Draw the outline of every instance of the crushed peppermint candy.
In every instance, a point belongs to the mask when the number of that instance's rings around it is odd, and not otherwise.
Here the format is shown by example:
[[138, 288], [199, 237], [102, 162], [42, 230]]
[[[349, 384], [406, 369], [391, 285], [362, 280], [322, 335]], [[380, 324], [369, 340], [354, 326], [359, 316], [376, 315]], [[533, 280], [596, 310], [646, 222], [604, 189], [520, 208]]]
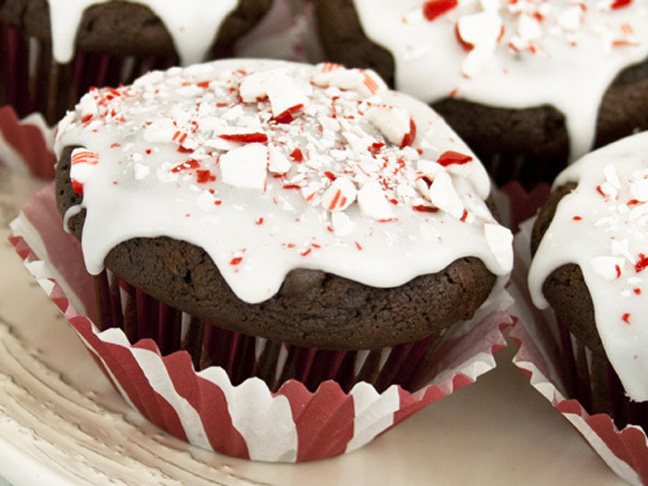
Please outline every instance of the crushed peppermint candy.
[[[436, 0], [424, 3], [422, 7], [424, 18], [431, 22], [445, 13], [457, 9], [452, 20], [455, 24], [456, 40], [467, 50], [486, 48], [491, 49], [493, 55], [495, 44], [499, 43], [513, 53], [527, 52], [536, 55], [549, 55], [553, 43], [558, 40], [568, 46], [574, 47], [588, 33], [593, 32], [603, 40], [609, 48], [639, 44], [639, 34], [632, 26], [631, 22], [612, 22], [604, 15], [632, 5], [632, 0], [581, 0], [573, 2], [548, 2], [544, 0], [526, 0], [522, 1], [500, 0], [483, 0], [475, 2], [452, 0]], [[464, 64], [464, 74], [469, 63], [470, 53]]]
[[93, 169], [99, 162], [99, 158], [97, 153], [81, 148], [77, 148], [72, 151], [71, 158], [70, 178], [71, 178], [73, 189], [78, 194], [83, 194], [83, 186], [87, 179]]
[[458, 0], [432, 0], [426, 1], [423, 5], [423, 15], [428, 21], [432, 21], [446, 13], [451, 10], [457, 7], [458, 3]]
[[395, 62], [394, 74], [396, 88], [429, 103], [450, 97], [502, 108], [522, 109], [546, 104], [553, 106], [565, 115], [572, 159], [588, 152], [594, 140], [598, 107], [610, 82], [625, 68], [644, 61], [648, 55], [648, 9], [644, 0], [584, 0], [562, 1], [532, 0], [403, 0], [396, 2], [389, 0], [352, 0], [363, 30], [369, 39], [391, 52]]
[[[103, 259], [112, 246], [129, 237], [168, 235], [204, 247], [234, 291], [247, 302], [259, 302], [274, 295], [288, 270], [302, 266], [322, 269], [379, 287], [399, 285], [418, 275], [438, 271], [462, 256], [478, 256], [502, 281], [511, 268], [512, 254], [508, 230], [497, 225], [483, 201], [490, 189], [486, 171], [444, 122], [424, 104], [389, 90], [375, 73], [365, 70], [349, 70], [333, 64], [310, 66], [273, 61], [224, 61], [146, 74], [129, 87], [91, 90], [60, 125], [56, 143], [57, 152], [70, 145], [84, 146], [73, 153], [73, 175], [81, 191], [92, 175], [92, 192], [83, 191], [86, 216], [82, 243], [88, 269], [95, 274], [103, 268]], [[431, 251], [428, 234], [444, 234], [441, 244], [436, 237]], [[390, 255], [381, 267], [372, 262]], [[438, 226], [437, 230], [421, 230], [421, 226]], [[245, 247], [245, 254], [231, 254]]]
[[[648, 321], [631, 317], [645, 314], [648, 276], [648, 215], [648, 193], [644, 189], [648, 176], [648, 134], [642, 133], [625, 139], [591, 153], [566, 169], [555, 182], [556, 187], [572, 182], [578, 182], [576, 189], [561, 200], [551, 223], [535, 255], [530, 271], [529, 284], [536, 305], [543, 307], [547, 305], [541, 292], [542, 284], [553, 270], [565, 263], [575, 263], [580, 266], [593, 302], [597, 329], [609, 359], [620, 377], [629, 396], [638, 401], [648, 401], [648, 384], [645, 379], [648, 368]], [[628, 360], [629, 356], [636, 356], [640, 358]]]

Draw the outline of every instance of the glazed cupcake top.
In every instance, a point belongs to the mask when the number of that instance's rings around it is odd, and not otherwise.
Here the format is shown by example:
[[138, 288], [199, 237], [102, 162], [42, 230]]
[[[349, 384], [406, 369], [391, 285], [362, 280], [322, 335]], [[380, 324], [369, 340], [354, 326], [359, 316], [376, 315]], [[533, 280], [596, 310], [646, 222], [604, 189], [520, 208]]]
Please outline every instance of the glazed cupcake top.
[[[131, 2], [146, 6], [162, 21], [172, 38], [182, 64], [187, 65], [202, 61], [213, 43], [220, 26], [225, 19], [238, 5], [238, 0], [192, 0], [188, 1], [166, 0], [127, 0]], [[53, 54], [56, 61], [62, 64], [69, 62], [73, 58], [76, 35], [84, 12], [90, 6], [106, 3], [114, 0], [47, 0], [49, 5], [52, 33]]]
[[593, 143], [599, 104], [606, 89], [621, 70], [644, 60], [648, 55], [648, 9], [645, 0], [407, 0], [396, 2], [388, 0], [353, 0], [365, 33], [370, 39], [392, 52], [395, 60], [396, 87], [428, 103], [448, 97], [455, 97], [491, 106], [517, 109], [550, 104], [565, 114], [572, 157], [584, 155]]
[[503, 278], [512, 266], [511, 233], [495, 222], [484, 202], [491, 189], [484, 168], [442, 120], [426, 104], [388, 90], [382, 80], [372, 72], [325, 64], [316, 67], [275, 61], [222, 61], [149, 73], [127, 88], [91, 90], [59, 125], [55, 145], [59, 155], [65, 146], [83, 146], [72, 153], [71, 178], [76, 191], [83, 194], [82, 204], [67, 211], [66, 218], [86, 209], [82, 244], [87, 267], [93, 275], [101, 271], [109, 249], [133, 237], [168, 236], [195, 244], [207, 252], [235, 294], [248, 303], [262, 302], [275, 294], [290, 269], [302, 268], [322, 270], [375, 287], [396, 287], [420, 275], [437, 272], [464, 255], [480, 258], [491, 272]]
[[555, 215], [536, 252], [530, 269], [529, 284], [533, 300], [538, 307], [544, 308], [549, 306], [542, 293], [542, 284], [554, 270], [567, 263], [575, 263], [579, 265], [592, 298], [597, 329], [606, 353], [621, 380], [628, 395], [636, 401], [648, 401], [648, 322], [645, 317], [648, 299], [648, 134], [644, 132], [627, 138], [587, 155], [565, 170], [556, 180], [555, 188], [571, 182], [577, 182], [576, 189], [559, 202]]

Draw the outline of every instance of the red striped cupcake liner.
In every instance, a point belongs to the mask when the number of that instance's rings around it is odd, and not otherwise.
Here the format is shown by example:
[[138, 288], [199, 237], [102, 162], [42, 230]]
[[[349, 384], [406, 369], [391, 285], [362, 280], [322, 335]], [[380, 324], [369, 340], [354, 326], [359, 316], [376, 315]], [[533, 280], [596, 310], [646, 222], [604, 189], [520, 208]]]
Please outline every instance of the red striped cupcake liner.
[[[119, 315], [139, 310], [142, 320], [136, 330], [108, 326], [102, 331], [96, 324], [102, 319], [95, 303], [94, 278], [86, 273], [77, 240], [64, 233], [54, 202], [53, 185], [38, 193], [13, 223], [11, 241], [27, 267], [69, 321], [115, 388], [127, 402], [153, 423], [173, 435], [200, 447], [238, 457], [271, 462], [298, 462], [327, 458], [356, 450], [427, 405], [473, 382], [482, 374], [495, 367], [494, 353], [506, 345], [502, 331], [513, 324], [507, 312], [499, 310], [450, 331], [435, 351], [433, 362], [424, 366], [425, 372], [412, 381], [409, 391], [398, 385], [376, 386], [359, 378], [364, 364], [374, 361], [369, 353], [354, 357], [353, 366], [345, 366], [346, 353], [324, 355], [325, 366], [319, 366], [319, 352], [294, 350], [281, 344], [286, 362], [303, 360], [307, 365], [307, 375], [317, 376], [319, 384], [309, 391], [309, 377], [295, 376], [277, 384], [276, 390], [249, 370], [259, 366], [263, 352], [262, 345], [234, 333], [203, 332], [210, 327], [203, 325], [201, 359], [226, 348], [224, 362], [201, 368], [181, 346], [191, 333], [190, 317], [170, 317], [175, 313], [122, 284], [112, 285], [107, 274], [107, 293], [119, 294], [119, 301], [110, 299], [110, 308], [120, 307]], [[388, 371], [395, 376], [416, 366], [392, 365], [390, 361], [405, 363], [425, 357], [431, 343], [423, 343], [389, 351], [386, 359], [381, 352], [382, 374]], [[337, 363], [339, 372], [354, 379], [354, 383], [345, 384], [322, 375], [331, 363]], [[176, 336], [158, 346], [153, 314], [157, 314], [157, 325], [174, 329]], [[248, 372], [236, 375], [238, 355]], [[128, 332], [135, 332], [136, 343], [129, 342]], [[270, 375], [277, 376], [277, 366]], [[128, 302], [134, 292], [135, 300]]]
[[532, 222], [525, 222], [516, 237], [516, 265], [512, 276], [513, 284], [511, 290], [516, 302], [510, 310], [517, 322], [509, 335], [519, 347], [513, 361], [529, 378], [531, 383], [573, 426], [614, 472], [630, 484], [637, 485], [648, 485], [648, 439], [646, 432], [648, 417], [648, 403], [638, 403], [628, 400], [618, 377], [607, 361], [596, 355], [569, 332], [564, 323], [557, 322], [551, 310], [542, 312], [534, 307], [527, 289], [526, 279], [530, 260], [529, 238]]
[[277, 391], [283, 383], [293, 379], [302, 383], [314, 393], [320, 384], [328, 380], [335, 380], [344, 392], [349, 392], [357, 383], [364, 382], [373, 385], [380, 393], [395, 383], [407, 390], [415, 390], [430, 372], [434, 364], [434, 353], [443, 336], [431, 336], [416, 342], [375, 350], [341, 351], [303, 347], [229, 331], [180, 311], [156, 299], [106, 271], [94, 278], [95, 288], [98, 297], [99, 329], [121, 328], [131, 344], [147, 338], [155, 341], [163, 356], [183, 349], [191, 354], [194, 367], [198, 370], [220, 365], [226, 372], [233, 384], [237, 385], [254, 376], [263, 380], [272, 391]]
[[27, 173], [38, 178], [49, 179], [54, 178], [54, 169], [55, 157], [51, 147], [53, 142], [52, 137], [53, 131], [49, 129], [40, 115], [34, 114], [23, 120], [19, 120], [13, 108], [8, 105], [0, 108], [0, 166], [19, 173]]

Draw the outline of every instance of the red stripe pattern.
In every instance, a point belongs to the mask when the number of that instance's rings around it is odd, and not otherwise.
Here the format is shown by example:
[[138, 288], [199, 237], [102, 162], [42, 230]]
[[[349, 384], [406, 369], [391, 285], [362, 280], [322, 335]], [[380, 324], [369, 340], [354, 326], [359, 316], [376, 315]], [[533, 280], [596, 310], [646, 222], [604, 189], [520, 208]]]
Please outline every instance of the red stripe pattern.
[[[300, 462], [336, 456], [363, 445], [425, 406], [474, 381], [477, 377], [455, 374], [440, 384], [423, 386], [416, 393], [390, 388], [380, 396], [371, 386], [345, 394], [336, 382], [324, 382], [314, 394], [301, 383], [294, 381], [285, 383], [276, 394], [247, 381], [237, 387], [229, 384], [229, 380], [214, 380], [210, 369], [195, 373], [188, 354], [184, 350], [162, 357], [156, 343], [146, 338], [131, 346], [120, 329], [112, 329], [99, 333], [89, 318], [77, 312], [56, 282], [48, 279], [44, 283], [48, 294], [73, 326], [113, 384], [138, 411], [156, 425], [177, 437], [231, 456], [261, 460]], [[486, 319], [464, 338], [450, 344], [445, 353], [444, 369], [461, 368], [480, 353], [490, 353], [506, 344], [500, 330], [512, 323], [506, 313], [499, 313]], [[52, 262], [83, 268], [78, 245], [64, 243], [75, 240], [56, 225], [44, 228], [22, 216], [28, 222], [48, 234], [40, 236], [49, 244]], [[273, 426], [279, 421], [284, 421], [269, 435], [256, 435], [245, 430], [247, 423], [259, 423], [258, 409], [247, 421], [245, 411], [251, 407], [235, 408], [240, 403], [260, 403], [255, 398], [246, 396], [255, 387], [268, 395], [271, 406], [260, 411]], [[12, 236], [11, 241], [27, 264], [39, 259], [20, 236]], [[34, 216], [52, 209], [53, 197], [47, 195], [26, 213]], [[296, 450], [276, 451], [286, 443], [286, 436], [277, 434], [296, 433]], [[356, 399], [361, 396], [362, 409], [358, 417]], [[43, 191], [54, 191], [52, 185]]]

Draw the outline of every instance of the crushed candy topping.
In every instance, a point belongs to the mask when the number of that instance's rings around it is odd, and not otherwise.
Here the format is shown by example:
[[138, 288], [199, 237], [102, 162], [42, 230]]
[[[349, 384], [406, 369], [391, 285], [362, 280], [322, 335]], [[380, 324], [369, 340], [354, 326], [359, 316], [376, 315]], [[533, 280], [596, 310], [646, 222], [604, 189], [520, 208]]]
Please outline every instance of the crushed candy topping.
[[[510, 269], [510, 243], [482, 202], [489, 192], [487, 173], [472, 154], [426, 105], [388, 90], [384, 82], [369, 70], [348, 70], [333, 64], [310, 66], [278, 62], [234, 61], [212, 63], [149, 73], [128, 87], [91, 90], [60, 124], [56, 143], [57, 151], [70, 144], [86, 147], [74, 151], [72, 176], [84, 197], [82, 205], [87, 211], [83, 242], [88, 268], [94, 274], [102, 269], [105, 252], [132, 233], [163, 234], [193, 241], [208, 252], [234, 290], [246, 301], [261, 301], [276, 292], [286, 272], [297, 265], [322, 268], [378, 286], [396, 286], [425, 271], [440, 270], [463, 254], [482, 257], [494, 274], [505, 275]], [[439, 257], [420, 256], [430, 252], [419, 226], [427, 224], [455, 228], [462, 243], [439, 252]], [[101, 228], [100, 220], [115, 218], [122, 204], [127, 215], [113, 235], [104, 239], [87, 235]], [[334, 261], [341, 248], [353, 248], [353, 260], [360, 248], [367, 259], [359, 276], [344, 257]], [[395, 272], [372, 268], [369, 261], [384, 253], [402, 252], [394, 262]], [[247, 282], [263, 266], [271, 275], [251, 285]], [[245, 258], [231, 252], [245, 246]], [[459, 234], [473, 234], [474, 242], [467, 241]], [[296, 242], [278, 241], [287, 234]], [[250, 212], [246, 225], [240, 215]]]
[[[648, 265], [648, 194], [645, 190], [648, 184], [648, 134], [642, 133], [615, 143], [586, 156], [565, 170], [555, 182], [556, 188], [568, 182], [578, 182], [576, 189], [561, 200], [552, 221], [534, 258], [530, 272], [529, 282], [534, 300], [539, 307], [548, 305], [541, 293], [542, 283], [553, 270], [565, 263], [577, 263], [580, 267], [593, 301], [597, 328], [609, 359], [620, 377], [629, 396], [638, 401], [648, 400], [648, 384], [645, 379], [648, 366], [648, 321], [630, 318], [645, 314], [647, 302], [645, 270]], [[640, 358], [631, 360], [627, 357], [636, 355]]]
[[622, 69], [645, 60], [648, 55], [648, 5], [642, 0], [404, 0], [397, 2], [390, 0], [353, 0], [363, 30], [370, 39], [391, 52], [395, 61], [395, 82], [398, 89], [430, 103], [450, 97], [506, 108], [527, 108], [549, 103], [565, 114], [573, 158], [586, 153], [593, 142], [596, 114], [605, 89]]

